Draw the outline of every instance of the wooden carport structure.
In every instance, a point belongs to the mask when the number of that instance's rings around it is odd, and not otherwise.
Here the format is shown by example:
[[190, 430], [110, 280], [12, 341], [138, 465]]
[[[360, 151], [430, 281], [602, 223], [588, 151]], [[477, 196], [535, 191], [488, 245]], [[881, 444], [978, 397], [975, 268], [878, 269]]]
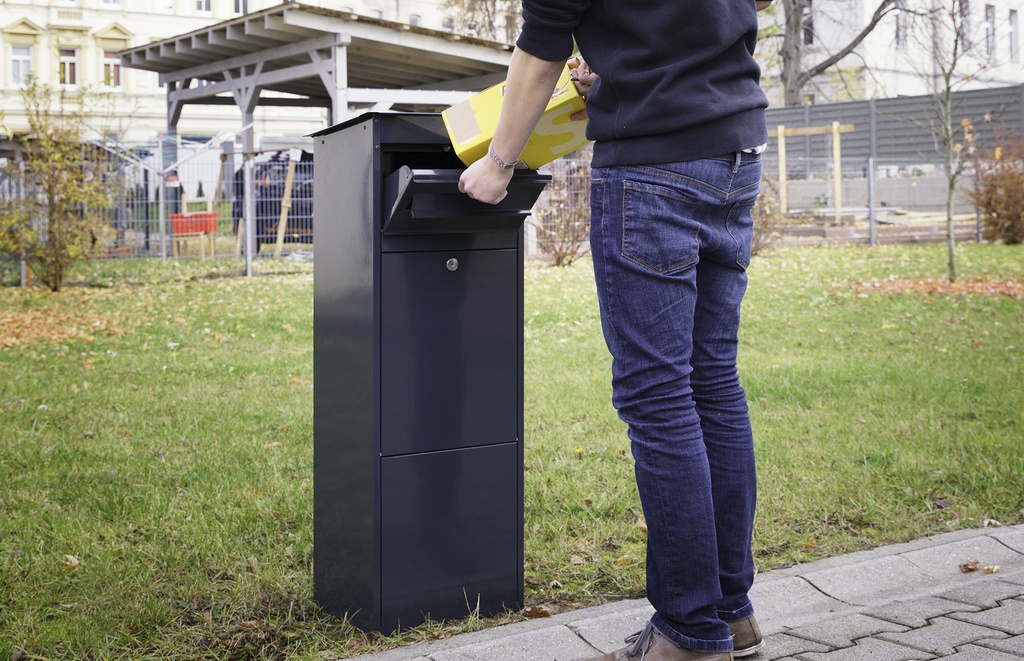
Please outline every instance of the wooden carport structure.
[[[160, 73], [167, 87], [167, 134], [174, 135], [185, 104], [234, 105], [240, 110], [242, 146], [247, 155], [254, 150], [253, 115], [258, 106], [327, 108], [328, 126], [364, 111], [411, 110], [439, 110], [454, 104], [476, 92], [505, 79], [512, 46], [441, 31], [312, 6], [292, 1], [181, 35], [120, 52], [122, 66]], [[251, 159], [246, 159], [246, 272], [251, 272], [253, 227]]]

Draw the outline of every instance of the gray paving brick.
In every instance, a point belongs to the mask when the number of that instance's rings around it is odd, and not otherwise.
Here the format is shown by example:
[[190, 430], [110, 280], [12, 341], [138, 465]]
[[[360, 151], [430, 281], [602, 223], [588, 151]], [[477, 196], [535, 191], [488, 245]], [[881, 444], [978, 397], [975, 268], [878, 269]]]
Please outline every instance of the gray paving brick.
[[1020, 585], [1024, 585], [1024, 570], [1013, 572], [1002, 572], [999, 574], [1000, 580], [1013, 583]]
[[943, 658], [949, 661], [1021, 661], [1019, 656], [974, 645], [967, 645], [959, 649], [955, 654]]
[[1024, 591], [1024, 586], [1006, 581], [993, 575], [979, 575], [976, 581], [953, 589], [941, 592], [937, 596], [947, 599], [972, 604], [981, 608], [992, 608], [997, 606], [1001, 601], [1018, 596]]
[[935, 578], [902, 556], [887, 556], [807, 574], [803, 577], [824, 593], [843, 602], [865, 606], [883, 603], [894, 597], [920, 592], [934, 586]]
[[977, 645], [994, 649], [1018, 655], [1024, 657], [1024, 635], [1019, 635], [1003, 639], [988, 639], [977, 641]]
[[603, 653], [609, 652], [625, 646], [624, 638], [642, 629], [654, 612], [653, 607], [649, 607], [618, 613], [610, 614], [602, 617], [585, 619], [571, 622], [567, 626], [590, 645]]
[[977, 624], [1002, 631], [1009, 634], [1016, 635], [1024, 634], [1024, 602], [1011, 599], [1003, 602], [1002, 606], [975, 613], [959, 613], [955, 615], [956, 619]]
[[834, 648], [852, 646], [856, 640], [884, 632], [903, 632], [908, 630], [906, 626], [856, 613], [831, 619], [818, 623], [792, 629], [788, 633], [824, 644]]
[[960, 581], [969, 580], [971, 576], [960, 571], [959, 567], [961, 563], [977, 560], [983, 566], [998, 566], [1008, 568], [1016, 568], [1024, 565], [1024, 556], [991, 536], [980, 536], [902, 554], [900, 555], [924, 571], [936, 577], [941, 577], [949, 581]]
[[807, 652], [824, 652], [830, 650], [827, 646], [801, 638], [783, 633], [765, 637], [766, 646], [754, 659], [758, 661], [766, 658], [770, 661], [774, 661], [785, 658], [790, 658], [795, 655]]
[[761, 583], [756, 582], [748, 595], [755, 607], [755, 615], [760, 629], [765, 636], [783, 631], [784, 627], [791, 627], [820, 620], [850, 607], [846, 604], [823, 594], [807, 581], [799, 577], [789, 577], [781, 579], [768, 581]]
[[928, 626], [901, 633], [882, 633], [878, 635], [880, 639], [908, 646], [942, 656], [952, 654], [962, 645], [984, 639], [1006, 637], [1000, 632], [974, 624], [952, 619], [947, 617], [939, 617]]
[[974, 605], [933, 596], [926, 596], [906, 601], [901, 601], [865, 610], [865, 614], [909, 627], [924, 627], [934, 618], [952, 613], [978, 611], [979, 607]]
[[923, 661], [936, 658], [935, 656], [926, 652], [873, 638], [867, 638], [862, 640], [855, 646], [824, 653], [811, 653], [801, 654], [799, 658], [808, 661]]
[[529, 632], [506, 637], [484, 643], [465, 646], [436, 653], [430, 655], [433, 661], [492, 661], [497, 658], [506, 661], [570, 661], [596, 655], [593, 649], [566, 627], [560, 626], [554, 628]]
[[1010, 530], [1002, 530], [994, 532], [990, 535], [996, 540], [1019, 553], [1024, 554], [1024, 529], [1017, 528]]

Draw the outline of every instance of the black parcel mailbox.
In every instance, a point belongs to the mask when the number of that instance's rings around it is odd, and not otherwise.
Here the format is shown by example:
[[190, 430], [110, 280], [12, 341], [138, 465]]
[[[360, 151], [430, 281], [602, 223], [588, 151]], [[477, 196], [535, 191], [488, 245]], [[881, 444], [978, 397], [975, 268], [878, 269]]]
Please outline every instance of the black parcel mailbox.
[[452, 149], [440, 115], [420, 113], [368, 113], [315, 134], [314, 317], [314, 596], [324, 609], [367, 630], [393, 631], [422, 623], [521, 608], [523, 596], [523, 221], [551, 177], [531, 171], [517, 172], [501, 205], [481, 204], [458, 192], [458, 177], [465, 168]]

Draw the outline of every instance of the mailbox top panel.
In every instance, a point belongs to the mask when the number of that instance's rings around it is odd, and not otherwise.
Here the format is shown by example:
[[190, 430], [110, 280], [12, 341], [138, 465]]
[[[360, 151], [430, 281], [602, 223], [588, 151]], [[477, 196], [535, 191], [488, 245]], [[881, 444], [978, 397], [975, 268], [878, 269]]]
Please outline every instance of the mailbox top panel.
[[381, 144], [398, 143], [411, 144], [420, 143], [433, 144], [437, 143], [449, 144], [450, 140], [439, 113], [368, 112], [311, 134], [314, 137], [325, 136], [370, 122], [374, 124], [378, 134], [378, 140]]

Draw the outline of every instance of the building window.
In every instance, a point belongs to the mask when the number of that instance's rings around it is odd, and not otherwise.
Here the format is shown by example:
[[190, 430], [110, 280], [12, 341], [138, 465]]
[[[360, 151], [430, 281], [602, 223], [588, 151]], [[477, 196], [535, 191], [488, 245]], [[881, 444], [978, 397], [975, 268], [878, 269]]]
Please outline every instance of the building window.
[[422, 26], [422, 21], [421, 16], [418, 14], [410, 14], [409, 19], [409, 26]]
[[104, 8], [108, 8], [115, 9], [121, 7], [121, 0], [103, 0], [102, 4]]
[[972, 50], [971, 27], [971, 9], [969, 0], [959, 0], [958, 4], [959, 34], [958, 33], [960, 48], [963, 53], [968, 53]]
[[812, 8], [812, 0], [807, 0], [803, 10], [802, 23], [802, 39], [804, 45], [814, 45], [814, 28]]
[[474, 37], [478, 35], [479, 29], [479, 25], [477, 21], [469, 21], [466, 27], [468, 35]]
[[234, 9], [235, 13], [240, 14], [245, 14], [249, 12], [248, 5], [248, 0], [235, 0], [234, 5]]
[[212, 10], [211, 6], [212, 4], [212, 0], [196, 0], [196, 6], [197, 12], [202, 13], [210, 13]]
[[906, 0], [896, 0], [895, 5], [895, 14], [896, 28], [894, 41], [896, 48], [902, 50], [907, 48], [909, 32], [909, 16], [906, 4]]
[[454, 32], [454, 19], [450, 17], [447, 17], [442, 19], [442, 27], [444, 31], [450, 32]]
[[121, 65], [119, 55], [114, 51], [104, 51], [104, 86], [109, 89], [121, 89]]
[[78, 53], [77, 49], [61, 48], [59, 58], [59, 84], [70, 87], [77, 85], [77, 63]]
[[1018, 11], [1012, 8], [1009, 12], [1008, 22], [1009, 26], [1009, 53], [1011, 62], [1018, 63], [1020, 62], [1019, 44]]
[[985, 45], [986, 55], [990, 58], [995, 57], [996, 45], [996, 14], [994, 5], [986, 5], [985, 6]]
[[14, 85], [22, 87], [27, 86], [32, 74], [32, 57], [31, 46], [15, 45], [12, 48], [12, 81]]

